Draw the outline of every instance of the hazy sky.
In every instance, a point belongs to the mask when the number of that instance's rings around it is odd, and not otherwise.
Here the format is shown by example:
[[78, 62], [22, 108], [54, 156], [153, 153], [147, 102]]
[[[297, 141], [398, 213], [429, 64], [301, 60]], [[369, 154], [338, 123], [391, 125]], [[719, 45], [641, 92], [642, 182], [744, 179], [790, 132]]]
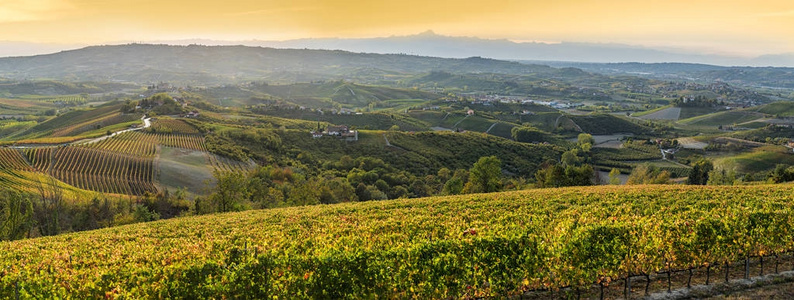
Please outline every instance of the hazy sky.
[[790, 0], [490, 0], [483, 1], [467, 0], [434, 1], [430, 0], [119, 0], [0, 0], [0, 41], [15, 41], [95, 44], [125, 41], [146, 41], [200, 38], [230, 40], [278, 40], [315, 37], [368, 37], [415, 34], [429, 29], [444, 35], [490, 38], [505, 38], [517, 41], [564, 41], [613, 43], [695, 49], [718, 53], [754, 55], [770, 53], [794, 52], [794, 1]]

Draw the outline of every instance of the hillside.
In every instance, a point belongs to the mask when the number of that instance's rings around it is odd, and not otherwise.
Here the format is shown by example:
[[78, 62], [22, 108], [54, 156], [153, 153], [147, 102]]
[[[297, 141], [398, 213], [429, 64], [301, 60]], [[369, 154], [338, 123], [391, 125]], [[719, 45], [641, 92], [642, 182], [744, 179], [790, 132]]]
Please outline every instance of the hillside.
[[501, 61], [476, 57], [463, 59], [450, 59], [393, 54], [364, 54], [340, 51], [283, 49], [237, 46], [178, 46], [132, 44], [115, 46], [95, 46], [45, 55], [26, 57], [0, 58], [0, 77], [17, 79], [28, 78], [69, 78], [74, 80], [123, 81], [142, 83], [179, 82], [198, 84], [213, 84], [244, 81], [254, 79], [281, 82], [306, 82], [317, 80], [356, 78], [377, 79], [389, 73], [424, 73], [436, 70], [463, 73], [478, 72], [518, 74], [542, 73], [555, 75], [558, 70], [546, 66], [528, 65], [515, 62]]
[[478, 297], [514, 295], [542, 288], [580, 287], [584, 297], [597, 297], [598, 289], [589, 288], [598, 278], [620, 279], [628, 272], [635, 274], [664, 271], [669, 266], [680, 271], [714, 262], [736, 262], [749, 256], [790, 251], [791, 231], [792, 211], [791, 184], [731, 187], [650, 186], [566, 188], [443, 197], [262, 210], [175, 219], [51, 237], [0, 243], [0, 265], [5, 266], [0, 277], [0, 297], [44, 298], [61, 297], [93, 298], [110, 297], [155, 298], [183, 297], [268, 298], [362, 298], [375, 297], [400, 298]]

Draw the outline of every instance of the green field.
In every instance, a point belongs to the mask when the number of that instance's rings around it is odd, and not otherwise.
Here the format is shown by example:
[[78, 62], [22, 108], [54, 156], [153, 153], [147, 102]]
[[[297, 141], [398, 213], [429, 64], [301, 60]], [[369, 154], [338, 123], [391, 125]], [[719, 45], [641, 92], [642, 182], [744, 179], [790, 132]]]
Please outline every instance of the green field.
[[719, 158], [715, 159], [715, 166], [725, 170], [732, 170], [740, 173], [759, 172], [771, 170], [778, 164], [794, 165], [794, 154], [791, 150], [784, 147], [776, 146], [765, 146], [752, 150], [754, 151]]
[[168, 189], [173, 191], [179, 188], [184, 188], [188, 192], [197, 195], [203, 194], [206, 188], [212, 185], [214, 180], [211, 167], [208, 160], [206, 152], [181, 148], [165, 147], [160, 147], [159, 155], [156, 160], [159, 167], [159, 176], [157, 177], [160, 187]]
[[788, 101], [784, 102], [778, 102], [772, 103], [765, 105], [757, 110], [758, 112], [766, 114], [773, 115], [779, 117], [790, 117], [794, 116], [794, 102]]
[[744, 111], [725, 111], [716, 113], [698, 116], [696, 117], [680, 120], [679, 123], [688, 125], [705, 126], [719, 126], [732, 125], [755, 120], [764, 117], [756, 113]]
[[0, 243], [0, 265], [6, 266], [0, 278], [0, 297], [12, 299], [17, 291], [22, 298], [100, 298], [104, 297], [145, 298], [434, 298], [504, 297], [534, 288], [588, 287], [598, 279], [674, 269], [696, 268], [706, 263], [739, 261], [748, 256], [791, 250], [794, 197], [789, 184], [732, 187], [653, 186], [571, 188], [386, 201], [252, 211], [175, 219], [50, 237]]

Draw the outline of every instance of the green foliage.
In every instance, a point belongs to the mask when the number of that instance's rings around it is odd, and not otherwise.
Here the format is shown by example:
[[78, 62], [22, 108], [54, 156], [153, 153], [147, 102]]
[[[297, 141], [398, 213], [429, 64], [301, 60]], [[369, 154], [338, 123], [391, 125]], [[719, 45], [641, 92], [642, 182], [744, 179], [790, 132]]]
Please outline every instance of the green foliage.
[[[533, 289], [587, 288], [600, 279], [653, 272], [657, 270], [695, 268], [707, 263], [736, 261], [745, 257], [790, 251], [790, 225], [793, 199], [790, 185], [699, 188], [688, 186], [598, 187], [540, 190], [494, 194], [332, 205], [254, 211], [177, 219], [39, 239], [0, 243], [0, 265], [11, 265], [0, 279], [0, 298], [13, 298], [18, 289], [21, 298], [100, 298], [104, 297], [149, 298], [174, 296], [197, 298], [417, 298], [513, 297]], [[56, 280], [69, 280], [69, 290], [51, 284]], [[43, 266], [52, 271], [38, 271]]]
[[736, 180], [736, 173], [732, 170], [727, 172], [723, 169], [713, 169], [710, 173], [709, 171], [707, 185], [731, 185], [735, 184]]
[[545, 132], [533, 127], [525, 126], [520, 127], [513, 127], [511, 130], [511, 134], [513, 139], [520, 142], [535, 143], [554, 141], [551, 135]]
[[21, 239], [27, 236], [29, 230], [33, 224], [32, 219], [33, 211], [33, 207], [31, 199], [29, 195], [14, 191], [4, 190], [0, 195], [0, 240], [14, 240]]
[[621, 181], [619, 175], [621, 174], [620, 170], [616, 168], [612, 168], [610, 172], [609, 173], [609, 184], [612, 185], [620, 185]]
[[554, 162], [547, 162], [544, 167], [535, 173], [535, 186], [541, 188], [573, 186], [585, 186], [594, 184], [594, 180], [595, 172], [592, 166], [587, 164], [583, 165], [564, 165]]
[[463, 169], [459, 169], [455, 171], [453, 176], [444, 184], [443, 189], [441, 193], [443, 195], [457, 195], [462, 193], [466, 182], [468, 182], [469, 172]]
[[633, 169], [627, 180], [626, 184], [669, 184], [670, 182], [671, 173], [667, 170], [663, 170], [656, 166], [648, 164], [640, 164]]
[[794, 116], [794, 104], [790, 101], [779, 101], [781, 102], [776, 102], [765, 105], [759, 108], [757, 111], [766, 114], [773, 115], [777, 117], [790, 117]]
[[226, 212], [243, 210], [245, 207], [243, 200], [248, 198], [249, 194], [246, 184], [246, 179], [245, 175], [237, 172], [227, 172], [223, 173], [216, 170], [213, 174], [217, 182], [215, 190], [208, 198], [209, 201], [214, 208], [216, 212]]
[[687, 180], [687, 184], [698, 185], [707, 185], [709, 178], [709, 173], [714, 169], [713, 165], [711, 161], [706, 159], [702, 159], [692, 164], [692, 170]]
[[207, 150], [212, 153], [240, 161], [246, 161], [250, 158], [248, 154], [250, 150], [232, 141], [228, 136], [214, 133], [206, 135], [205, 140]]
[[580, 133], [577, 137], [577, 143], [580, 147], [586, 144], [592, 145], [591, 146], [595, 144], [595, 141], [591, 134], [585, 133]]
[[[147, 109], [157, 115], [174, 115], [184, 113], [182, 106], [169, 95], [165, 93], [159, 93], [147, 98], [140, 100], [138, 103], [142, 108]], [[121, 107], [127, 107], [126, 103], [125, 105]]]
[[489, 156], [487, 157], [481, 157], [472, 167], [469, 172], [469, 180], [463, 189], [463, 193], [487, 193], [500, 191], [502, 189], [501, 174], [501, 161], [495, 156]]
[[778, 164], [772, 173], [771, 171], [769, 178], [771, 182], [778, 183], [786, 182], [790, 181], [794, 181], [794, 166], [790, 166], [782, 164]]

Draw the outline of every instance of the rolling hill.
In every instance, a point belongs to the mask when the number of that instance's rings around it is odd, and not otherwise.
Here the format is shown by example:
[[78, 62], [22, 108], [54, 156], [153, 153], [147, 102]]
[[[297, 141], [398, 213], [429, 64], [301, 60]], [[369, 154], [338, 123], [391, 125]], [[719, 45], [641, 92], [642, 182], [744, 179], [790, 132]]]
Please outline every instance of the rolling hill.
[[282, 49], [236, 46], [179, 46], [131, 44], [114, 46], [95, 46], [45, 55], [22, 57], [0, 58], [0, 77], [17, 79], [54, 78], [68, 78], [72, 80], [122, 81], [139, 83], [180, 82], [190, 84], [212, 84], [260, 80], [279, 82], [307, 82], [315, 80], [362, 78], [381, 81], [386, 73], [424, 73], [436, 70], [463, 73], [558, 74], [558, 70], [547, 66], [533, 65], [475, 57], [463, 59], [451, 59], [393, 54], [366, 54], [341, 51]]
[[[508, 297], [546, 288], [557, 289], [569, 287], [567, 296], [598, 297], [597, 279], [619, 280], [629, 274], [655, 274], [671, 269], [687, 272], [708, 264], [713, 272], [720, 272], [713, 262], [737, 262], [751, 256], [790, 251], [791, 227], [793, 198], [790, 185], [726, 187], [659, 186], [566, 188], [387, 201], [262, 210], [183, 218], [11, 242], [0, 242], [0, 265], [5, 266], [0, 277], [0, 297], [42, 298], [65, 297], [94, 298], [222, 297], [229, 298], [369, 298]], [[620, 294], [624, 285], [605, 288]], [[677, 288], [687, 284], [676, 280]]]

